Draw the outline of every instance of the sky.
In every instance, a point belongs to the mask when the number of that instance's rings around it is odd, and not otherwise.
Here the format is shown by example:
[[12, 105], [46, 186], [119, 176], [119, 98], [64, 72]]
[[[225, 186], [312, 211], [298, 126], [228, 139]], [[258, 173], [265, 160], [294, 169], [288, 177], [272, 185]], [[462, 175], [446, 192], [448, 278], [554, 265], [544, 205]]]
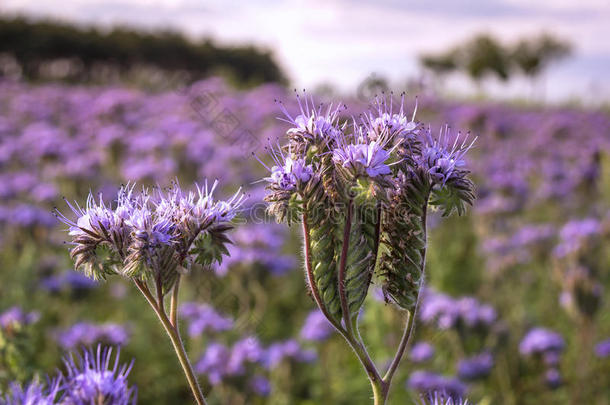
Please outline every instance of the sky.
[[[367, 77], [374, 73], [396, 84], [419, 74], [418, 56], [424, 53], [441, 52], [479, 33], [491, 33], [508, 44], [522, 37], [548, 32], [572, 43], [575, 49], [572, 57], [553, 66], [545, 76], [545, 92], [549, 101], [560, 101], [575, 97], [588, 101], [610, 101], [610, 1], [606, 0], [304, 0], [281, 1], [275, 0], [224, 1], [220, 0], [61, 0], [1, 0], [0, 12], [7, 14], [23, 14], [40, 17], [50, 16], [69, 21], [106, 26], [120, 24], [148, 28], [173, 28], [194, 37], [210, 36], [222, 44], [255, 44], [271, 49], [295, 86], [312, 87], [326, 82], [343, 91], [353, 90]], [[511, 87], [490, 85], [489, 89], [499, 95], [518, 95], [530, 88], [518, 82]], [[466, 91], [465, 81], [456, 80], [447, 84], [452, 91]]]

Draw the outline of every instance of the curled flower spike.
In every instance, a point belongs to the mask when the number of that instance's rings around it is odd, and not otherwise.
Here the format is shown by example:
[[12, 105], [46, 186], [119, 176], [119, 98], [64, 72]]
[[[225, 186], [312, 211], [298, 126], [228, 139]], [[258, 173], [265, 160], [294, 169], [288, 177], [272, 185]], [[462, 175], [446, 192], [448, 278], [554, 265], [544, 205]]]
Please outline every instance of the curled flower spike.
[[85, 351], [76, 357], [71, 355], [63, 361], [68, 373], [63, 377], [64, 382], [62, 388], [66, 394], [61, 404], [72, 405], [88, 405], [93, 403], [108, 405], [129, 405], [136, 404], [137, 393], [135, 387], [130, 387], [128, 383], [127, 378], [133, 366], [133, 361], [128, 365], [119, 365], [120, 350], [118, 350], [113, 363], [112, 358], [112, 349], [98, 346], [96, 351], [91, 350]]

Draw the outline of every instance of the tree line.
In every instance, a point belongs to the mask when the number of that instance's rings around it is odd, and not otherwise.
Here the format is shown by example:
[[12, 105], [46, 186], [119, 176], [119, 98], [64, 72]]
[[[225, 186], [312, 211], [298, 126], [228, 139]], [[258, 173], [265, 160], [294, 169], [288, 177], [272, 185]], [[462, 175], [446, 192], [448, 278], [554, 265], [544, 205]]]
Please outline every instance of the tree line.
[[111, 72], [120, 75], [138, 66], [148, 67], [165, 72], [183, 71], [193, 80], [214, 74], [223, 74], [240, 86], [250, 86], [266, 82], [286, 83], [287, 79], [270, 51], [250, 46], [221, 47], [209, 40], [191, 41], [181, 34], [173, 31], [148, 32], [121, 27], [105, 30], [91, 27], [87, 28], [54, 21], [32, 21], [20, 17], [14, 18], [0, 18], [0, 54], [9, 55], [18, 65], [21, 77], [28, 80], [44, 80], [53, 75], [65, 80], [85, 81], [102, 72]]

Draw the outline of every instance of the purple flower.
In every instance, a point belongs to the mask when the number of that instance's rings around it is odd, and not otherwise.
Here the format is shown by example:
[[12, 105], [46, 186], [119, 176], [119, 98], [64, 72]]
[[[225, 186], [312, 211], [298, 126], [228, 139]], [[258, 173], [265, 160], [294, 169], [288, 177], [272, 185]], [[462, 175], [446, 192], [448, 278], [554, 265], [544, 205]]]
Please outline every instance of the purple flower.
[[205, 374], [212, 385], [217, 385], [221, 383], [223, 379], [228, 373], [227, 366], [230, 359], [230, 351], [226, 346], [218, 343], [210, 343], [207, 347], [205, 352], [199, 361], [195, 365], [195, 371], [200, 374]]
[[447, 295], [435, 292], [427, 288], [424, 292], [420, 313], [421, 320], [425, 323], [430, 323], [435, 322], [440, 329], [447, 329], [458, 326], [464, 326], [469, 328], [488, 327], [494, 323], [497, 317], [496, 311], [491, 306], [481, 303], [473, 297], [463, 297], [455, 299]]
[[300, 335], [302, 339], [312, 341], [323, 341], [329, 338], [334, 331], [333, 327], [320, 310], [316, 309], [309, 313], [301, 329]]
[[20, 307], [14, 306], [0, 314], [0, 328], [5, 329], [13, 328], [17, 326], [22, 327], [37, 322], [40, 317], [39, 313], [34, 311], [27, 313], [23, 311]]
[[95, 351], [91, 350], [85, 351], [75, 358], [71, 355], [64, 360], [67, 372], [64, 376], [64, 383], [62, 387], [65, 396], [62, 403], [73, 405], [88, 405], [92, 403], [98, 403], [120, 405], [136, 404], [137, 393], [135, 387], [129, 387], [127, 379], [133, 365], [133, 361], [128, 365], [119, 365], [120, 350], [118, 350], [112, 365], [112, 348], [103, 348], [100, 344]]
[[286, 156], [279, 146], [277, 151], [272, 148], [267, 148], [272, 153], [270, 153], [274, 161], [275, 165], [270, 168], [259, 160], [266, 169], [271, 172], [270, 176], [264, 179], [278, 189], [286, 191], [292, 191], [309, 181], [313, 175], [313, 170], [311, 165], [307, 165], [304, 159], [300, 158], [294, 158], [290, 155], [290, 151]]
[[471, 357], [460, 360], [457, 367], [458, 371], [458, 375], [461, 379], [468, 380], [473, 380], [486, 377], [491, 371], [494, 365], [494, 361], [491, 353], [486, 352]]
[[418, 134], [420, 126], [415, 120], [417, 105], [414, 110], [411, 119], [404, 114], [404, 105], [405, 95], [402, 93], [398, 110], [394, 111], [393, 98], [388, 104], [387, 99], [380, 97], [376, 97], [374, 102], [372, 111], [364, 115], [363, 124], [366, 128], [369, 139], [374, 140], [388, 136], [402, 141], [415, 138]]
[[545, 373], [545, 381], [549, 388], [554, 389], [560, 387], [562, 383], [562, 379], [560, 374], [558, 370], [554, 368], [549, 368]]
[[573, 220], [565, 224], [560, 231], [560, 235], [561, 241], [555, 248], [553, 252], [556, 257], [564, 257], [579, 250], [586, 241], [589, 238], [600, 233], [601, 229], [601, 224], [597, 219], [591, 218], [587, 218], [582, 220]]
[[422, 149], [418, 164], [429, 173], [433, 181], [443, 185], [448, 181], [453, 178], [460, 175], [460, 170], [465, 164], [464, 158], [469, 149], [472, 147], [476, 139], [469, 143], [467, 135], [459, 144], [460, 136], [458, 133], [452, 144], [449, 138], [449, 131], [446, 127], [435, 140], [428, 131], [426, 142]]
[[609, 357], [610, 355], [610, 339], [606, 339], [606, 340], [599, 342], [595, 347], [595, 352], [597, 356], [597, 357], [602, 358]]
[[228, 330], [233, 327], [233, 320], [220, 314], [207, 304], [201, 304], [194, 302], [188, 302], [181, 305], [180, 310], [180, 316], [185, 319], [186, 319], [189, 324], [188, 329], [189, 336], [196, 337], [208, 331], [218, 332]]
[[263, 360], [265, 366], [269, 369], [273, 369], [286, 358], [290, 358], [300, 362], [309, 362], [314, 360], [316, 356], [315, 352], [304, 350], [303, 351], [296, 340], [288, 340], [287, 341], [274, 343], [269, 346]]
[[466, 392], [466, 386], [459, 379], [452, 377], [447, 377], [426, 371], [415, 371], [410, 376], [407, 382], [408, 387], [415, 390], [424, 395], [436, 392], [443, 392], [447, 395], [455, 399], [462, 398]]
[[421, 405], [467, 405], [469, 404], [468, 400], [464, 400], [460, 398], [454, 398], [444, 392], [439, 392], [435, 391], [434, 393], [430, 393], [422, 396], [421, 401]]
[[409, 354], [409, 358], [412, 362], [417, 363], [424, 363], [432, 359], [435, 353], [434, 347], [430, 344], [426, 342], [419, 342], [413, 346]]
[[263, 357], [265, 353], [257, 338], [251, 337], [247, 337], [240, 340], [234, 344], [231, 350], [231, 354], [227, 366], [227, 372], [232, 375], [237, 375], [242, 374], [246, 371], [244, 367], [246, 363], [255, 363], [260, 361]]
[[254, 392], [262, 396], [268, 396], [271, 392], [271, 385], [269, 381], [266, 377], [262, 376], [254, 376], [250, 382], [250, 386]]
[[[128, 277], [139, 277], [148, 272], [169, 282], [163, 288], [168, 289], [175, 278], [167, 272], [178, 271], [178, 265], [189, 266], [195, 259], [199, 264], [208, 265], [221, 261], [226, 252], [225, 244], [230, 242], [225, 233], [232, 228], [228, 223], [233, 219], [244, 200], [240, 189], [227, 201], [214, 201], [213, 194], [217, 181], [209, 189], [206, 181], [205, 187], [197, 187], [198, 199], [193, 192], [184, 193], [176, 183], [167, 194], [159, 190], [151, 195], [145, 188], [140, 194], [135, 194], [133, 185], [122, 186], [118, 193], [114, 210], [106, 206], [100, 194], [99, 202], [90, 194], [85, 208], [67, 203], [78, 219], [72, 220], [57, 211], [58, 218], [69, 226], [69, 234], [73, 237], [71, 255], [77, 269], [83, 269], [86, 275], [94, 279], [104, 279], [108, 274], [119, 273]], [[191, 248], [207, 236], [213, 247], [198, 245], [196, 249]], [[97, 246], [107, 247], [104, 258], [98, 257]]]
[[59, 378], [48, 381], [46, 385], [36, 381], [30, 383], [23, 387], [16, 383], [11, 383], [8, 391], [5, 395], [4, 398], [0, 397], [0, 404], [5, 405], [53, 405], [58, 404], [60, 389], [61, 378]]
[[339, 106], [334, 109], [332, 104], [328, 105], [325, 110], [321, 103], [316, 110], [313, 98], [308, 98], [306, 93], [302, 99], [297, 93], [297, 99], [299, 107], [300, 113], [293, 118], [281, 102], [280, 108], [286, 117], [284, 121], [294, 126], [287, 131], [288, 136], [303, 138], [311, 142], [316, 143], [323, 142], [330, 138], [336, 137], [341, 131], [337, 124], [339, 115], [345, 106]]
[[337, 164], [348, 170], [354, 177], [363, 176], [367, 176], [371, 178], [387, 175], [391, 173], [389, 166], [385, 162], [390, 158], [390, 153], [375, 141], [369, 143], [355, 144], [348, 144], [340, 146], [334, 149], [333, 154], [333, 161]]
[[544, 328], [534, 328], [527, 333], [521, 341], [519, 347], [519, 352], [523, 355], [543, 354], [547, 352], [561, 352], [565, 345], [563, 338], [557, 333]]
[[93, 289], [97, 287], [98, 283], [95, 281], [78, 272], [72, 270], [68, 270], [58, 275], [55, 275], [44, 278], [41, 282], [41, 286], [49, 292], [58, 292], [64, 288], [76, 291]]
[[123, 345], [127, 343], [129, 339], [129, 334], [127, 330], [124, 326], [115, 323], [97, 324], [86, 322], [79, 322], [67, 329], [56, 333], [56, 341], [65, 349], [72, 349], [84, 346], [92, 346], [96, 343], [103, 343], [111, 345]]

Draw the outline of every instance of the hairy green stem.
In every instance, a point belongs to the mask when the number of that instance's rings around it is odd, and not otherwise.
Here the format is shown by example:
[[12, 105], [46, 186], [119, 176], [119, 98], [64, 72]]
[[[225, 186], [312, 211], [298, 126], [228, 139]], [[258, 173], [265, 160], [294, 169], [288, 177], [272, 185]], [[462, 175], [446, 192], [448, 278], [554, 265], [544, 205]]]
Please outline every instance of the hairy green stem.
[[179, 334], [177, 324], [175, 328], [165, 313], [162, 301], [157, 303], [147, 286], [141, 280], [134, 280], [137, 287], [144, 296], [154, 311], [169, 337], [171, 341], [177, 356], [185, 374], [188, 383], [198, 405], [207, 405], [206, 401], [187, 355], [186, 351]]
[[373, 400], [374, 405], [385, 405], [386, 403], [389, 391], [389, 384], [387, 384], [382, 381], [372, 381], [371, 379], [371, 383], [373, 392]]

